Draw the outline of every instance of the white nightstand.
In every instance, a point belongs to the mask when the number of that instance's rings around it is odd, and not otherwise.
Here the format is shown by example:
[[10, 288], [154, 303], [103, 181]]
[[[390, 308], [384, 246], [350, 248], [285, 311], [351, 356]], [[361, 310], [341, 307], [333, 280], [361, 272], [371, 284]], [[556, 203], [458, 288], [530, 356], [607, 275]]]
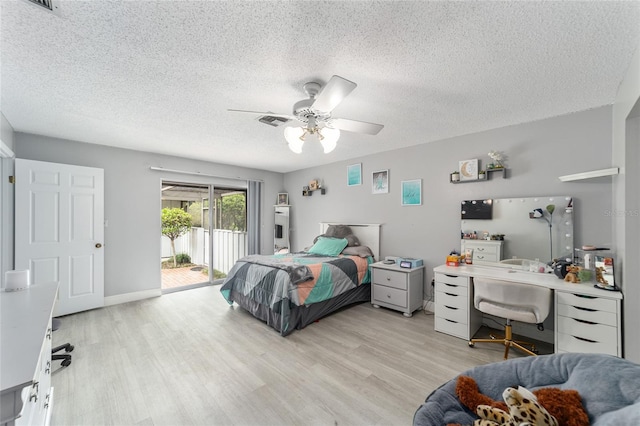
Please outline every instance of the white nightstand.
[[371, 298], [371, 302], [374, 308], [378, 308], [382, 306], [402, 312], [404, 316], [411, 317], [413, 312], [422, 307], [423, 299], [424, 266], [420, 266], [415, 268], [401, 268], [393, 264], [385, 264], [380, 261], [371, 265], [372, 281]]

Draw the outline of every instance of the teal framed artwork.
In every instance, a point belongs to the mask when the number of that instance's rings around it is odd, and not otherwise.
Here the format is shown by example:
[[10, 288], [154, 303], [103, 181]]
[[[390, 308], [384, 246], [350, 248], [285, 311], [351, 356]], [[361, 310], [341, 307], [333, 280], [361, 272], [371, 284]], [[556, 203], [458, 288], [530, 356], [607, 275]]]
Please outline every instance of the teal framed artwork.
[[401, 181], [401, 186], [402, 206], [414, 206], [422, 204], [422, 193], [421, 189], [422, 183], [421, 178], [416, 180]]
[[362, 170], [361, 163], [348, 166], [347, 171], [347, 186], [356, 186], [362, 184]]

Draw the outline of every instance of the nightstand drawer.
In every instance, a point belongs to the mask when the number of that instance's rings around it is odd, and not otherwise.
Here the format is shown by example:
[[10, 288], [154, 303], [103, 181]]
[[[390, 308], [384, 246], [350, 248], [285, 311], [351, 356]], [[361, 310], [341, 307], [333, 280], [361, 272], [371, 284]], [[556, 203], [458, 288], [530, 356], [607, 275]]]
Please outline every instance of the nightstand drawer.
[[435, 302], [437, 305], [448, 306], [455, 308], [459, 308], [466, 311], [468, 308], [468, 299], [466, 295], [457, 295], [449, 293], [440, 292], [436, 292], [435, 297]]
[[372, 268], [372, 283], [395, 288], [403, 290], [407, 290], [407, 274], [403, 272], [388, 270], [380, 268]]
[[558, 317], [566, 317], [598, 324], [602, 324], [615, 327], [617, 324], [617, 317], [616, 313], [596, 310], [590, 310], [587, 308], [583, 308], [569, 305], [559, 304], [557, 306], [557, 313]]
[[381, 285], [374, 284], [372, 288], [372, 297], [374, 304], [376, 301], [381, 303], [390, 304], [403, 308], [407, 308], [407, 291]]
[[572, 306], [608, 312], [617, 313], [617, 304], [616, 300], [597, 297], [589, 296], [585, 296], [577, 294], [565, 292], [557, 291], [557, 300], [558, 304], [570, 305]]
[[468, 292], [468, 287], [459, 285], [439, 282], [435, 281], [435, 288], [436, 292], [441, 292], [458, 295], [467, 296]]
[[449, 274], [435, 273], [435, 280], [437, 284], [438, 282], [466, 287], [468, 287], [468, 277], [448, 275]]
[[468, 310], [463, 308], [450, 306], [445, 304], [436, 303], [436, 316], [441, 318], [450, 320], [454, 321], [458, 323], [462, 323], [466, 324], [467, 322]]
[[435, 330], [441, 332], [458, 337], [465, 339], [468, 339], [468, 327], [466, 323], [462, 323], [447, 319], [438, 317], [435, 317], [435, 322], [434, 326]]

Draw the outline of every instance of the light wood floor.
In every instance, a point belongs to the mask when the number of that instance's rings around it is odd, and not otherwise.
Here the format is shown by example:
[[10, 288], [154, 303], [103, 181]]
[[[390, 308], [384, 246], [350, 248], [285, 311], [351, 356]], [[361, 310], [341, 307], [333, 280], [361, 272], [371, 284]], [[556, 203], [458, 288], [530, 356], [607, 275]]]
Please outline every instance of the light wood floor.
[[[219, 286], [208, 286], [141, 301], [118, 305], [63, 317], [61, 327], [54, 334], [54, 345], [69, 342], [75, 345], [72, 365], [53, 372], [54, 399], [52, 423], [56, 425], [410, 425], [415, 411], [431, 391], [460, 372], [473, 366], [502, 360], [503, 346], [495, 344], [479, 344], [472, 348], [463, 340], [433, 331], [433, 316], [418, 312], [410, 319], [395, 311], [374, 308], [366, 303], [338, 312], [284, 338], [237, 306], [230, 307], [219, 293]], [[511, 358], [520, 356], [512, 351]]]

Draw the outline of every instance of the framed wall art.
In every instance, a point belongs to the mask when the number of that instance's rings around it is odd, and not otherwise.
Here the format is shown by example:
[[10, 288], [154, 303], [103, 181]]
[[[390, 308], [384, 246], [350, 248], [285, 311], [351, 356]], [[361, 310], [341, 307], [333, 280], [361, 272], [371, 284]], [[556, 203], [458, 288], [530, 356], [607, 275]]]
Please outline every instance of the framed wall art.
[[287, 205], [289, 204], [288, 197], [288, 193], [278, 193], [277, 204], [278, 205]]
[[467, 160], [459, 161], [459, 165], [460, 179], [461, 181], [476, 180], [478, 179], [478, 159]]
[[422, 203], [421, 179], [417, 179], [415, 180], [401, 181], [401, 186], [402, 206], [412, 206], [421, 205]]
[[347, 186], [353, 186], [362, 185], [362, 167], [361, 163], [348, 166], [347, 171]]
[[383, 194], [389, 192], [389, 170], [382, 170], [380, 171], [376, 171], [372, 173], [372, 194]]

